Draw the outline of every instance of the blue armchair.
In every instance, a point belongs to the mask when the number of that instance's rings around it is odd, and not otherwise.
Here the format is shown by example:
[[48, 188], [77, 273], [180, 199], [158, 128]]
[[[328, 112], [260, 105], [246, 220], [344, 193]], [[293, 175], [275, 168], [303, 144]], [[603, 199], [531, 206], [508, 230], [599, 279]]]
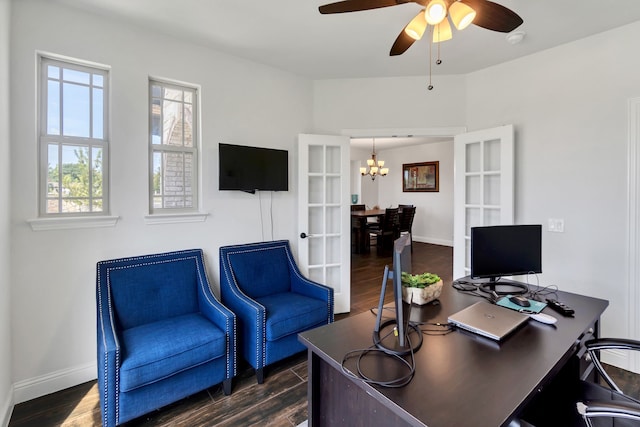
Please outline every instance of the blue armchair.
[[297, 339], [298, 333], [333, 322], [334, 316], [333, 289], [311, 281], [302, 276], [293, 258], [288, 240], [220, 247], [221, 298], [224, 304], [234, 311], [238, 317], [238, 330], [241, 337], [238, 351], [255, 370], [258, 383], [264, 383], [264, 367], [306, 349]]
[[175, 252], [102, 261], [97, 263], [97, 337], [98, 381], [103, 425], [109, 427], [118, 425], [221, 382], [225, 394], [231, 393], [231, 381], [236, 373], [236, 316], [221, 304], [212, 293], [207, 279], [202, 250], [186, 250]]

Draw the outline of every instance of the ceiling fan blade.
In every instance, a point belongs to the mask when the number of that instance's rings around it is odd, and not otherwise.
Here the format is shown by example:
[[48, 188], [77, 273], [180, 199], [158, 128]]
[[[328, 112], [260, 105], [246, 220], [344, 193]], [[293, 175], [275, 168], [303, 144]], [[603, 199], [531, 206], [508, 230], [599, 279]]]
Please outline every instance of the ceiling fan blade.
[[404, 27], [398, 36], [395, 41], [390, 51], [390, 56], [397, 56], [403, 54], [416, 40], [406, 34]]
[[393, 6], [400, 4], [407, 3], [413, 0], [345, 0], [320, 6], [319, 10], [321, 14], [329, 14], [351, 12], [368, 10]]
[[459, 0], [463, 3], [469, 6], [475, 10], [477, 15], [472, 23], [483, 28], [495, 31], [507, 33], [512, 31], [523, 23], [523, 19], [517, 14], [511, 10], [499, 4], [486, 0]]

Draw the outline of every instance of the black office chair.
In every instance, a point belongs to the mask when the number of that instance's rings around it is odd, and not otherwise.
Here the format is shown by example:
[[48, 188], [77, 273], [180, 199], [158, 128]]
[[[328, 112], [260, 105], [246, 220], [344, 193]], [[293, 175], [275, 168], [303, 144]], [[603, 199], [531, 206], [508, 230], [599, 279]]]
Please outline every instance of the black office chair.
[[548, 389], [560, 390], [555, 392], [538, 396], [526, 411], [519, 425], [542, 427], [548, 425], [554, 425], [572, 427], [623, 427], [640, 426], [640, 400], [625, 394], [605, 370], [599, 359], [599, 351], [607, 349], [640, 351], [640, 342], [626, 339], [601, 338], [588, 341], [585, 344], [588, 353], [595, 366], [597, 373], [606, 381], [607, 386], [584, 380], [573, 382], [560, 378]]

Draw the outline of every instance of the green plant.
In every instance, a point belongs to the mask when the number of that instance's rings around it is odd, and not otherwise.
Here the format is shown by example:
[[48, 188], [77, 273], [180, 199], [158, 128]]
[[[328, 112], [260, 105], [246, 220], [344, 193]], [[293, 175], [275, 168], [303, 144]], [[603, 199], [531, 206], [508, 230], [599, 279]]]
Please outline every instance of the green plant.
[[401, 279], [402, 285], [406, 287], [423, 288], [436, 283], [442, 279], [438, 275], [431, 273], [426, 272], [421, 274], [415, 275], [410, 274], [402, 271]]

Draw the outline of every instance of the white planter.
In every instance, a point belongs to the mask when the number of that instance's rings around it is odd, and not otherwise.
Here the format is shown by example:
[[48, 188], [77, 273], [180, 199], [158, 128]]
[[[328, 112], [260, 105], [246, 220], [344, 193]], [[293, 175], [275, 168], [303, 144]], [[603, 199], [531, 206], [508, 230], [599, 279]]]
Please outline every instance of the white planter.
[[432, 301], [436, 299], [440, 296], [442, 290], [443, 284], [442, 280], [437, 282], [424, 288], [402, 287], [403, 299], [405, 302], [419, 305], [423, 305]]

